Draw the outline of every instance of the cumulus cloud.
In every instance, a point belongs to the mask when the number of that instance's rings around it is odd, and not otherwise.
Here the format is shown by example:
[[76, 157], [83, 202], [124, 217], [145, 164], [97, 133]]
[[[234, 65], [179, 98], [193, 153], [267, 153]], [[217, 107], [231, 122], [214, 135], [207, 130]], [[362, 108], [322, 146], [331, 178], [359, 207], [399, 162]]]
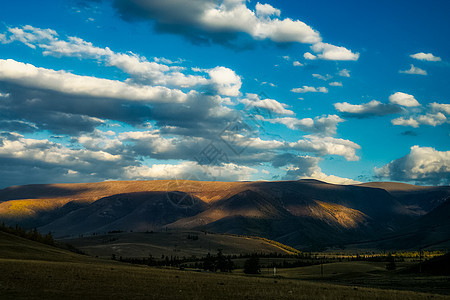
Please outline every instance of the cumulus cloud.
[[143, 86], [131, 85], [125, 82], [114, 80], [103, 79], [90, 76], [82, 76], [63, 71], [58, 71], [36, 67], [34, 65], [22, 63], [11, 59], [4, 60], [0, 58], [0, 80], [23, 86], [34, 88], [50, 90], [57, 92], [68, 94], [84, 96], [113, 98], [114, 99], [124, 99], [136, 101], [158, 102], [162, 101], [179, 102], [183, 102], [186, 98], [186, 94], [179, 90], [172, 90], [164, 87], [156, 86]]
[[257, 16], [262, 17], [269, 17], [274, 15], [276, 16], [280, 16], [281, 12], [280, 10], [275, 8], [269, 4], [261, 4], [258, 2], [255, 7], [256, 13]]
[[316, 87], [304, 86], [301, 88], [295, 88], [291, 90], [291, 92], [298, 93], [319, 92], [322, 93], [328, 93], [328, 89], [325, 87]]
[[151, 166], [134, 166], [126, 167], [124, 175], [127, 179], [139, 180], [158, 179], [183, 179], [187, 178], [193, 180], [211, 180], [236, 181], [249, 180], [252, 174], [259, 173], [256, 169], [244, 166], [240, 166], [232, 163], [225, 164], [221, 166], [208, 167], [206, 168], [200, 165], [196, 162], [185, 161], [178, 164], [155, 164]]
[[380, 178], [388, 178], [389, 180], [400, 181], [414, 182], [418, 184], [446, 185], [450, 184], [450, 151], [439, 151], [431, 147], [421, 147], [416, 145], [410, 148], [410, 153], [403, 157], [393, 161], [380, 168], [375, 168], [376, 175]]
[[382, 103], [376, 100], [373, 100], [369, 102], [357, 105], [346, 103], [348, 102], [339, 103], [335, 103], [334, 106], [339, 112], [348, 117], [364, 118], [376, 116], [381, 116], [389, 114], [393, 114], [401, 112], [402, 110], [398, 105], [388, 104]]
[[312, 153], [316, 153], [323, 156], [326, 155], [336, 155], [341, 156], [345, 158], [349, 161], [357, 161], [360, 159], [356, 154], [356, 150], [360, 149], [360, 146], [352, 141], [330, 137], [321, 137], [312, 135], [308, 135], [304, 139], [290, 144], [291, 147], [300, 151], [308, 152]]
[[[62, 71], [55, 71], [13, 61], [0, 61], [0, 65], [9, 67], [0, 69], [0, 90], [11, 95], [0, 102], [0, 114], [3, 120], [12, 120], [28, 121], [37, 125], [38, 129], [61, 133], [75, 134], [91, 131], [97, 126], [104, 123], [104, 119], [115, 120], [137, 126], [152, 121], [166, 133], [193, 136], [199, 135], [206, 136], [217, 135], [226, 125], [237, 117], [238, 112], [225, 106], [230, 101], [217, 95], [201, 94], [195, 91], [187, 93], [162, 87], [152, 87], [129, 84], [125, 82], [76, 75]], [[23, 127], [23, 123], [3, 123], [1, 127], [11, 130], [11, 125], [17, 125], [16, 131]], [[27, 127], [28, 132], [32, 127]]]
[[442, 112], [448, 115], [450, 115], [450, 104], [441, 104], [434, 102], [430, 104], [430, 106], [433, 112]]
[[302, 63], [298, 61], [294, 61], [293, 64], [293, 66], [297, 67], [302, 66], [304, 66], [304, 64], [302, 64]]
[[432, 53], [427, 53], [421, 52], [419, 53], [418, 53], [410, 55], [410, 57], [418, 60], [429, 61], [435, 62], [437, 61], [441, 61], [441, 58], [433, 55]]
[[161, 1], [140, 1], [118, 0], [113, 3], [119, 12], [125, 19], [141, 18], [150, 19], [156, 21], [156, 30], [167, 31], [184, 35], [192, 39], [207, 35], [214, 41], [220, 42], [229, 41], [236, 37], [232, 34], [245, 33], [257, 40], [269, 39], [275, 42], [288, 42], [315, 43], [321, 41], [320, 34], [309, 26], [299, 20], [285, 19], [278, 18], [281, 12], [277, 9], [268, 4], [257, 4], [254, 11], [247, 7], [246, 1], [240, 0], [227, 0], [223, 1], [207, 0], [200, 0], [190, 1], [189, 4], [182, 0]]
[[432, 126], [434, 127], [448, 122], [447, 118], [443, 113], [439, 112], [437, 113], [428, 113], [424, 115], [419, 115], [414, 117], [410, 117], [407, 119], [402, 117], [394, 119], [391, 121], [393, 125], [406, 126], [410, 126], [416, 128], [420, 126], [421, 125], [427, 125]]
[[329, 115], [327, 116], [318, 116], [314, 118], [307, 118], [299, 119], [291, 117], [287, 117], [270, 119], [266, 120], [271, 123], [278, 124], [283, 124], [289, 128], [295, 130], [299, 130], [307, 132], [315, 133], [321, 135], [332, 135], [336, 133], [337, 127], [338, 124], [345, 121], [337, 115]]
[[84, 149], [71, 149], [60, 144], [51, 142], [46, 139], [34, 139], [26, 138], [22, 135], [15, 133], [3, 134], [0, 134], [0, 185], [5, 186], [13, 184], [46, 183], [54, 182], [56, 180], [66, 182], [74, 182], [92, 180], [103, 180], [111, 178], [120, 178], [120, 171], [123, 167], [132, 165], [138, 162], [128, 158], [124, 153], [115, 155], [102, 151], [92, 151]]
[[403, 117], [399, 117], [399, 118], [394, 119], [390, 122], [394, 125], [401, 126], [410, 126], [415, 128], [419, 127], [419, 122], [411, 117], [407, 119]]
[[[131, 77], [124, 81], [77, 75], [69, 71], [47, 69], [9, 59], [0, 61], [0, 128], [9, 132], [40, 132], [47, 130], [55, 134], [62, 134], [61, 144], [53, 142], [57, 138], [41, 139], [26, 138], [18, 133], [0, 133], [0, 184], [4, 185], [34, 182], [38, 183], [51, 182], [56, 178], [64, 182], [92, 181], [110, 179], [153, 179], [183, 177], [193, 173], [199, 179], [211, 179], [211, 175], [204, 165], [192, 161], [211, 140], [216, 141], [225, 128], [240, 116], [236, 109], [228, 107], [236, 102], [232, 97], [239, 97], [242, 83], [240, 76], [230, 69], [220, 66], [209, 69], [194, 68], [190, 70], [201, 75], [186, 74], [181, 61], [173, 61], [163, 58], [148, 59], [133, 53], [117, 53], [108, 48], [101, 48], [76, 37], [62, 37], [54, 30], [25, 26], [20, 28], [9, 28], [7, 33], [0, 37], [2, 43], [20, 42], [47, 55], [95, 60], [102, 66], [118, 68]], [[288, 151], [300, 151], [320, 155], [340, 155], [349, 160], [357, 160], [356, 151], [358, 145], [346, 140], [322, 137], [335, 134], [337, 125], [344, 120], [334, 115], [299, 120], [292, 118], [269, 119], [269, 122], [279, 123], [316, 135], [307, 136], [294, 143], [277, 140], [264, 140], [257, 136], [246, 136], [244, 130], [233, 132], [233, 140], [228, 145], [247, 145], [247, 151], [233, 161], [214, 165], [216, 180], [249, 180], [256, 170], [249, 167], [270, 161], [275, 155]], [[289, 33], [295, 33], [290, 26], [299, 26], [298, 21], [279, 20], [277, 10], [261, 4], [258, 13], [251, 11], [259, 21], [277, 25], [277, 30], [285, 30], [257, 37], [281, 41], [289, 38]], [[293, 116], [294, 112], [286, 105], [273, 99], [260, 99], [257, 95], [247, 94], [242, 103], [269, 110], [273, 113]], [[218, 18], [204, 19], [212, 26], [219, 26], [227, 17], [234, 18], [244, 4], [238, 1], [227, 0], [221, 6], [213, 5], [210, 9], [219, 11]], [[132, 131], [118, 133], [98, 129], [122, 122], [135, 127]], [[148, 1], [149, 5], [169, 6], [178, 0], [159, 2]], [[315, 92], [327, 92], [326, 87], [320, 87]], [[202, 93], [190, 88], [201, 86]], [[193, 0], [197, 3], [207, 3], [209, 0]], [[167, 160], [182, 160], [178, 164]], [[317, 171], [315, 176], [326, 176]], [[195, 4], [185, 6], [192, 9]], [[23, 174], [33, 174], [22, 178]]]
[[[4, 43], [18, 41], [23, 43], [35, 49], [40, 48], [44, 55], [50, 55], [58, 57], [76, 57], [86, 59], [94, 59], [105, 64], [107, 66], [114, 66], [125, 72], [131, 76], [128, 81], [135, 84], [158, 85], [170, 87], [185, 88], [190, 88], [198, 86], [210, 87], [220, 94], [226, 96], [238, 96], [241, 85], [241, 79], [233, 70], [223, 67], [218, 67], [211, 69], [195, 69], [203, 74], [199, 75], [185, 74], [180, 71], [185, 68], [178, 66], [168, 66], [176, 63], [166, 58], [154, 58], [154, 61], [150, 61], [146, 58], [131, 52], [125, 53], [119, 53], [112, 51], [109, 47], [104, 48], [96, 47], [91, 43], [77, 37], [69, 37], [65, 40], [61, 39], [56, 31], [49, 29], [41, 29], [27, 25], [20, 28], [8, 28], [9, 34], [7, 39]], [[205, 77], [207, 73], [210, 78]]]
[[217, 67], [208, 71], [211, 78], [211, 82], [219, 94], [227, 96], [239, 96], [240, 90], [242, 84], [241, 79], [233, 70], [223, 67]]
[[247, 95], [246, 93], [246, 98], [239, 100], [243, 103], [248, 106], [252, 106], [264, 109], [277, 114], [288, 115], [292, 115], [295, 113], [292, 111], [287, 109], [288, 105], [279, 102], [273, 99], [260, 99], [259, 95], [249, 93]]
[[300, 156], [288, 153], [277, 156], [274, 158], [273, 165], [276, 167], [281, 167], [286, 166], [286, 173], [282, 180], [314, 179], [315, 179], [335, 184], [356, 184], [360, 182], [349, 179], [323, 173], [321, 169], [318, 165], [321, 159], [316, 157], [306, 156]]
[[399, 73], [408, 74], [423, 75], [427, 75], [427, 71], [420, 68], [416, 67], [412, 64], [410, 65], [410, 69], [406, 70], [400, 70]]
[[415, 107], [420, 106], [420, 103], [415, 99], [413, 95], [411, 95], [401, 92], [397, 92], [389, 96], [389, 100], [391, 103], [406, 107]]
[[317, 59], [317, 56], [314, 55], [309, 52], [305, 52], [307, 53], [303, 53], [305, 54], [303, 55], [305, 59], [309, 60], [313, 60]]
[[247, 6], [247, 0], [226, 0], [222, 1], [212, 0], [200, 0], [190, 1], [188, 5], [184, 0], [156, 1], [157, 0], [145, 1], [115, 0], [114, 6], [125, 20], [140, 19], [154, 20], [156, 30], [180, 34], [197, 43], [202, 42], [215, 42], [234, 47], [239, 46], [232, 42], [237, 41], [240, 34], [245, 34], [255, 40], [263, 40], [267, 39], [277, 43], [304, 43], [313, 45], [312, 49], [320, 59], [333, 60], [358, 60], [359, 54], [345, 48], [324, 43], [318, 31], [301, 21], [288, 18], [280, 18], [281, 11], [268, 4], [256, 3], [254, 10]]
[[[231, 163], [227, 163], [216, 166], [201, 166], [197, 162], [185, 161], [176, 164], [154, 164], [150, 166], [143, 164], [126, 150], [114, 155], [98, 148], [102, 147], [96, 143], [100, 140], [92, 137], [80, 137], [80, 143], [93, 150], [70, 148], [46, 139], [39, 140], [26, 138], [22, 135], [15, 133], [0, 133], [0, 176], [0, 186], [7, 186], [12, 184], [47, 183], [53, 182], [57, 177], [59, 181], [68, 182], [83, 182], [95, 180], [116, 179], [158, 179], [191, 178], [193, 174], [196, 179], [202, 180], [213, 179], [229, 181], [244, 180], [249, 180], [252, 173], [258, 173], [256, 169]], [[113, 138], [106, 144], [106, 149], [110, 150], [117, 147], [117, 139]], [[112, 134], [96, 132], [97, 136]]]
[[447, 122], [447, 118], [446, 117], [443, 113], [437, 112], [439, 113], [432, 114], [428, 113], [428, 114], [418, 116], [417, 120], [418, 120], [419, 123], [432, 126], [434, 127], [438, 125], [440, 125]]
[[343, 61], [355, 61], [359, 59], [359, 53], [354, 53], [350, 50], [344, 47], [336, 46], [326, 43], [320, 42], [311, 46], [311, 49], [316, 53], [318, 58], [326, 60]]

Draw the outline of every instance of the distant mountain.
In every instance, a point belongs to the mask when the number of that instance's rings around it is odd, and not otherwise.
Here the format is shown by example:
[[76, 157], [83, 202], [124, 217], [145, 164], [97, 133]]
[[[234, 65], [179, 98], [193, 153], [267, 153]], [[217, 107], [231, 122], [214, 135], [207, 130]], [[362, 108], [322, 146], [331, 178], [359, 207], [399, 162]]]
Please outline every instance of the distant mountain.
[[[52, 231], [57, 237], [113, 231], [140, 231], [177, 228], [266, 237], [302, 249], [323, 249], [327, 247], [348, 247], [352, 246], [378, 248], [412, 248], [422, 234], [425, 238], [421, 246], [447, 246], [441, 239], [447, 232], [447, 224], [450, 214], [446, 198], [450, 197], [450, 187], [424, 187], [395, 183], [376, 182], [357, 185], [334, 185], [315, 180], [264, 182], [207, 182], [163, 180], [159, 181], [130, 181], [75, 184], [32, 185], [11, 187], [0, 191], [0, 221], [31, 227], [36, 226], [43, 232]], [[427, 233], [430, 229], [438, 230], [437, 234]]]
[[387, 249], [398, 249], [409, 250], [426, 249], [433, 250], [450, 249], [450, 197], [448, 197], [442, 204], [430, 212], [416, 219], [411, 223], [392, 233], [380, 236], [379, 238], [368, 242], [351, 245], [352, 248], [364, 248]]

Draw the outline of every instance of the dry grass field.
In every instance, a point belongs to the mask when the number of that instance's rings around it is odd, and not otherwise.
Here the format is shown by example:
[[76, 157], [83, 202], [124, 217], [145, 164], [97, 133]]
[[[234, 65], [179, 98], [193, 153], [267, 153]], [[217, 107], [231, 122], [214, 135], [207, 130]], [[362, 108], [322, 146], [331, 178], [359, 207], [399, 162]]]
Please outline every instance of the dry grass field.
[[[112, 254], [129, 258], [138, 258], [147, 257], [151, 254], [154, 257], [167, 256], [190, 257], [194, 255], [198, 257], [206, 256], [208, 252], [212, 253], [216, 253], [218, 249], [222, 249], [224, 254], [229, 255], [234, 255], [254, 253], [273, 253], [290, 254], [291, 252], [263, 240], [249, 237], [240, 237], [229, 235], [207, 233], [196, 231], [162, 231], [164, 232], [144, 233], [119, 233], [96, 236], [91, 236], [73, 239], [62, 239], [61, 242], [67, 243], [72, 245], [89, 255], [104, 258], [110, 258]], [[199, 239], [188, 239], [188, 236], [194, 236]]]
[[96, 259], [86, 256], [82, 256], [6, 234], [0, 233], [0, 299], [167, 299], [359, 299], [449, 299], [449, 296], [435, 294], [337, 285], [320, 282], [311, 282], [302, 280], [265, 278], [261, 276], [244, 276], [237, 273], [225, 274], [172, 270], [125, 264], [113, 261]]

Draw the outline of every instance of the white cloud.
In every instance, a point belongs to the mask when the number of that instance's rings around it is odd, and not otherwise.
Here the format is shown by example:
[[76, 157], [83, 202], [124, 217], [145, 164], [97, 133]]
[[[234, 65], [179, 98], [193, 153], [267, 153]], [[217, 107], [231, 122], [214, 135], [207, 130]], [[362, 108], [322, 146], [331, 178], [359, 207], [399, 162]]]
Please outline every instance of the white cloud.
[[350, 71], [346, 69], [343, 69], [339, 71], [338, 74], [339, 76], [344, 77], [350, 77]]
[[271, 123], [278, 124], [282, 124], [289, 128], [293, 130], [301, 130], [307, 132], [311, 132], [316, 133], [322, 135], [332, 135], [336, 133], [338, 123], [339, 124], [345, 121], [337, 115], [329, 115], [327, 116], [318, 116], [314, 118], [307, 118], [299, 119], [291, 117], [277, 118], [266, 120]]
[[434, 127], [438, 125], [440, 125], [447, 122], [447, 119], [445, 115], [440, 112], [439, 112], [435, 114], [427, 114], [419, 116], [418, 116], [417, 120], [422, 124], [429, 125]]
[[391, 103], [407, 107], [415, 107], [420, 106], [419, 102], [415, 99], [413, 95], [410, 95], [405, 93], [399, 92], [397, 92], [389, 96], [389, 100]]
[[311, 46], [311, 49], [316, 53], [318, 58], [326, 60], [343, 61], [355, 61], [359, 59], [359, 53], [354, 53], [350, 50], [349, 50], [344, 47], [336, 46], [327, 43], [319, 42]]
[[25, 161], [31, 161], [35, 163], [43, 163], [56, 166], [69, 167], [73, 170], [77, 170], [82, 169], [95, 163], [107, 162], [112, 163], [119, 163], [124, 158], [120, 155], [113, 155], [103, 151], [91, 151], [83, 149], [72, 149], [64, 147], [59, 144], [53, 143], [46, 139], [40, 140], [32, 139], [28, 139], [21, 135], [16, 133], [11, 133], [10, 138], [0, 138], [0, 157], [11, 159], [17, 159]]
[[298, 156], [290, 155], [292, 156], [280, 157], [282, 161], [278, 164], [286, 165], [287, 172], [283, 179], [286, 180], [311, 179], [319, 180], [334, 184], [355, 184], [360, 183], [351, 179], [339, 177], [334, 175], [328, 175], [324, 174], [318, 164], [321, 159], [319, 158], [308, 156]]
[[313, 77], [321, 80], [327, 81], [332, 78], [328, 73], [326, 76], [324, 76], [320, 74], [312, 74]]
[[395, 119], [394, 119], [390, 122], [394, 125], [401, 126], [410, 126], [415, 128], [419, 127], [419, 122], [411, 117], [408, 119], [402, 118], [404, 117], [400, 117]]
[[246, 0], [226, 0], [222, 1], [210, 0], [202, 0], [186, 2], [185, 0], [157, 1], [125, 1], [127, 5], [116, 6], [122, 16], [127, 16], [126, 20], [147, 18], [157, 23], [162, 30], [169, 24], [169, 31], [179, 33], [193, 40], [197, 37], [221, 42], [230, 45], [236, 36], [228, 33], [246, 33], [256, 40], [268, 39], [278, 43], [289, 43], [294, 42], [312, 44], [313, 48], [320, 58], [330, 60], [357, 60], [359, 54], [355, 54], [345, 48], [323, 43], [319, 32], [301, 21], [288, 18], [280, 19], [281, 11], [268, 4], [257, 3], [254, 9], [249, 8]]
[[410, 55], [410, 57], [411, 57], [418, 60], [431, 61], [435, 62], [437, 61], [441, 61], [441, 58], [433, 55], [432, 53], [427, 53], [422, 52], [418, 53]]
[[[286, 42], [315, 43], [321, 41], [319, 33], [301, 21], [289, 19], [268, 18], [267, 12], [271, 11], [276, 16], [277, 10], [265, 5], [264, 9], [260, 4], [258, 13], [256, 13], [246, 7], [245, 1], [238, 0], [236, 1], [224, 1], [218, 5], [210, 3], [201, 7], [196, 16], [187, 16], [196, 26], [212, 32], [244, 32], [249, 34], [255, 39], [269, 39], [276, 42]], [[169, 9], [175, 9], [175, 5], [177, 1], [172, 1], [174, 6]]]
[[54, 91], [74, 95], [120, 99], [136, 101], [161, 102], [182, 102], [186, 100], [187, 95], [180, 91], [158, 86], [147, 86], [131, 85], [121, 81], [104, 79], [88, 76], [83, 76], [77, 75], [63, 71], [58, 71], [42, 68], [8, 59], [9, 60], [0, 60], [0, 79], [23, 86]]
[[441, 184], [447, 185], [450, 184], [450, 151], [439, 151], [431, 147], [421, 147], [416, 145], [410, 148], [410, 153], [403, 157], [395, 160], [380, 168], [375, 168], [375, 172], [379, 178], [389, 178], [390, 180], [403, 181], [413, 181], [417, 183], [423, 183], [436, 185]]
[[49, 29], [44, 29], [36, 28], [28, 25], [21, 28], [9, 28], [10, 34], [9, 38], [6, 42], [19, 41], [33, 48], [37, 47], [43, 50], [44, 55], [76, 57], [87, 59], [94, 59], [108, 66], [114, 66], [132, 76], [127, 80], [131, 83], [142, 84], [158, 85], [170, 87], [189, 88], [197, 86], [210, 86], [216, 88], [218, 93], [225, 96], [238, 96], [241, 85], [240, 77], [234, 71], [224, 67], [218, 67], [211, 69], [202, 69], [198, 68], [194, 70], [199, 72], [206, 73], [211, 77], [209, 79], [204, 76], [198, 75], [185, 74], [181, 72], [185, 68], [178, 66], [167, 66], [172, 64], [183, 62], [179, 60], [175, 62], [165, 58], [154, 58], [154, 61], [149, 61], [144, 57], [138, 55], [131, 52], [123, 53], [117, 53], [113, 51], [108, 47], [104, 48], [96, 47], [91, 43], [77, 37], [69, 37], [65, 40], [60, 39], [56, 31]]
[[397, 105], [387, 104], [382, 103], [376, 100], [369, 101], [371, 102], [356, 105], [350, 104], [346, 102], [340, 103], [335, 103], [334, 106], [339, 112], [345, 113], [350, 115], [352, 114], [358, 117], [380, 116], [388, 114], [397, 113], [401, 111], [401, 110]]
[[325, 87], [316, 87], [304, 86], [301, 88], [295, 88], [291, 90], [292, 92], [297, 93], [304, 93], [313, 92], [328, 93], [328, 89]]
[[308, 52], [305, 52], [307, 53], [303, 53], [305, 54], [303, 55], [305, 59], [309, 60], [313, 60], [317, 59], [317, 56], [314, 55]]
[[[410, 126], [416, 128], [420, 126], [421, 125], [427, 125], [435, 127], [439, 125], [441, 125], [445, 123], [450, 123], [450, 122], [445, 115], [441, 112], [436, 112], [432, 113], [427, 113], [423, 115], [416, 115], [418, 116], [409, 117], [409, 119], [403, 118], [403, 117], [395, 119], [391, 121], [393, 125], [408, 126]], [[430, 106], [433, 111], [433, 107], [431, 104]]]
[[400, 70], [399, 73], [408, 74], [423, 75], [427, 75], [427, 71], [420, 68], [416, 67], [412, 64], [410, 65], [410, 69], [406, 70]]
[[432, 111], [437, 112], [443, 112], [448, 115], [450, 115], [450, 104], [441, 104], [434, 102], [430, 104]]
[[311, 135], [305, 137], [305, 139], [289, 144], [292, 148], [300, 151], [317, 153], [322, 156], [327, 155], [337, 155], [341, 156], [345, 158], [349, 161], [357, 161], [360, 159], [356, 154], [356, 150], [361, 148], [359, 145], [351, 141], [347, 140], [330, 137], [322, 137]]
[[186, 178], [200, 180], [210, 180], [214, 177], [214, 180], [235, 181], [250, 180], [252, 174], [258, 173], [258, 170], [249, 167], [236, 165], [232, 163], [224, 164], [220, 166], [201, 166], [196, 162], [184, 161], [178, 164], [154, 164], [151, 166], [134, 166], [126, 167], [124, 175], [125, 178], [134, 180], [138, 179], [142, 180], [155, 179], [184, 179]]
[[329, 85], [331, 86], [335, 86], [342, 87], [343, 86], [342, 82], [330, 82]]
[[227, 96], [240, 96], [240, 90], [242, 83], [241, 78], [232, 70], [228, 68], [222, 67], [216, 67], [216, 68], [208, 70], [208, 73], [211, 79], [212, 84], [214, 85], [219, 94]]
[[303, 64], [298, 61], [294, 61], [293, 64], [293, 66], [297, 66], [296, 67], [300, 66], [304, 66], [304, 64]]
[[281, 12], [280, 10], [275, 8], [269, 4], [261, 4], [258, 2], [255, 7], [256, 13], [257, 16], [262, 17], [267, 17], [275, 15], [276, 16], [280, 16]]
[[240, 100], [243, 103], [248, 106], [249, 105], [269, 110], [270, 111], [278, 114], [287, 115], [292, 115], [295, 113], [294, 112], [285, 108], [289, 107], [289, 106], [283, 103], [281, 103], [273, 99], [263, 99], [262, 101], [258, 95], [254, 94], [248, 93], [244, 99]]
[[306, 178], [314, 179], [322, 181], [333, 184], [344, 185], [351, 185], [358, 184], [362, 183], [360, 181], [356, 181], [352, 179], [341, 177], [340, 177], [333, 175], [327, 175], [319, 168], [317, 171], [313, 172], [310, 176], [300, 177], [297, 179], [308, 179]]

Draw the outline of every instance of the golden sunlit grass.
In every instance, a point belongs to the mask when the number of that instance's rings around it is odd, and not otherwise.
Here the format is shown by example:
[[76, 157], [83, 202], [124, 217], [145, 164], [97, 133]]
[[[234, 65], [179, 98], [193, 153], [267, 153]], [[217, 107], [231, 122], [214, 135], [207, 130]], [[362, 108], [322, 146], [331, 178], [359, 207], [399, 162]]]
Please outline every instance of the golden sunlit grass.
[[319, 201], [314, 201], [321, 206], [335, 221], [345, 228], [354, 228], [358, 227], [360, 223], [366, 219], [366, 215], [357, 210], [345, 207], [341, 205]]

